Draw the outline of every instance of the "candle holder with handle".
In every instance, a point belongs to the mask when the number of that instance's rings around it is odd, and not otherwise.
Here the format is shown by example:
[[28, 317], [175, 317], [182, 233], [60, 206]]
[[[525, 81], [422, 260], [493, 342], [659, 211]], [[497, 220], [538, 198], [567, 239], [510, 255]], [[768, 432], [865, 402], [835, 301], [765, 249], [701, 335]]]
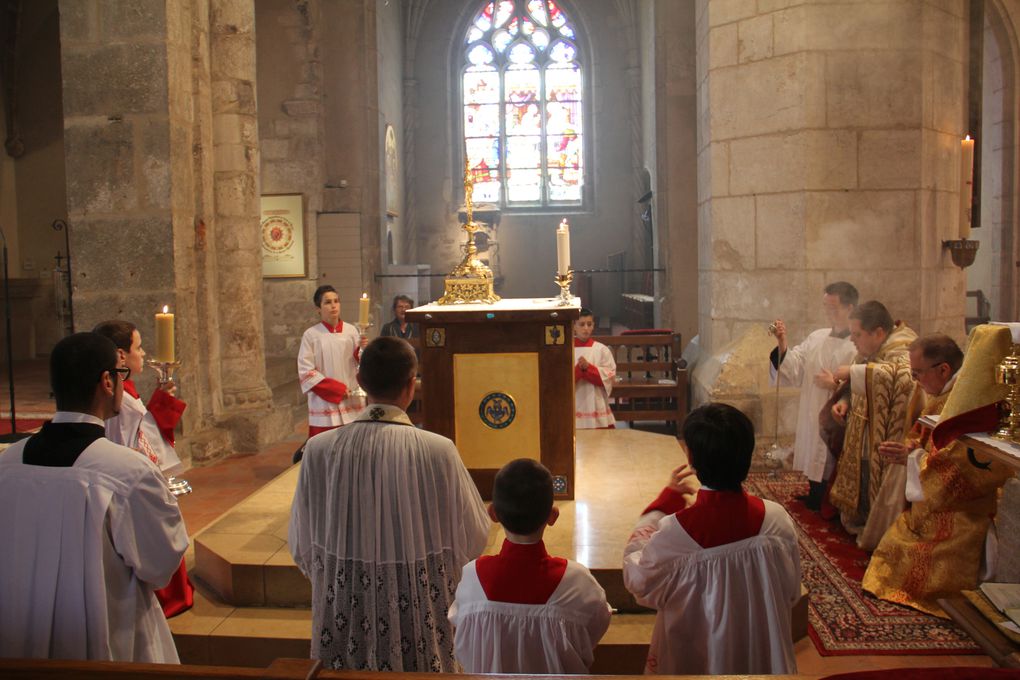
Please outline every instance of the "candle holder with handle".
[[[359, 348], [360, 346], [360, 340], [366, 336], [368, 329], [372, 327], [373, 324], [369, 323], [362, 323], [360, 322], [356, 324], [359, 330]], [[367, 398], [367, 391], [366, 393], [359, 383], [356, 388], [348, 394], [352, 397], [363, 399]]]
[[571, 306], [573, 303], [570, 287], [573, 277], [573, 269], [571, 268], [564, 274], [557, 274], [555, 281], [560, 288], [560, 294], [558, 300], [558, 306]]
[[[146, 363], [158, 373], [158, 383], [160, 388], [173, 380], [173, 374], [181, 365], [181, 361], [173, 361], [169, 362], [156, 359], [147, 359]], [[183, 479], [178, 479], [174, 476], [168, 476], [166, 481], [171, 492], [174, 496], [180, 496], [192, 493], [193, 489], [188, 481]]]

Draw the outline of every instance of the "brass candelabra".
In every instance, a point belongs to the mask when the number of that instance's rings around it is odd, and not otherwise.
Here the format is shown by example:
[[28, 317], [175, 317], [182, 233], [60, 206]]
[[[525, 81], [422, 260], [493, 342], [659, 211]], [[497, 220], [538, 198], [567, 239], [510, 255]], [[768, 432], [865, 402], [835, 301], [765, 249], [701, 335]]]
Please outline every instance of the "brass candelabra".
[[996, 366], [996, 383], [1007, 386], [1007, 394], [1005, 399], [1009, 407], [1008, 413], [1003, 414], [999, 428], [992, 434], [996, 438], [1020, 443], [1020, 345], [1014, 343], [1009, 354]]

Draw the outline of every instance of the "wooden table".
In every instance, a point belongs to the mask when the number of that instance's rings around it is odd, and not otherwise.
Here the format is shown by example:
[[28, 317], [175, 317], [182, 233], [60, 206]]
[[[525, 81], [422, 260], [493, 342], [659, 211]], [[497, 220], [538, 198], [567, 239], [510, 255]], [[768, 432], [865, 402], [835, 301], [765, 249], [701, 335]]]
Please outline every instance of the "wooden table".
[[949, 616], [956, 623], [968, 634], [997, 665], [1008, 668], [1020, 668], [1020, 647], [999, 630], [997, 626], [986, 618], [974, 605], [960, 593], [947, 598], [938, 599], [938, 603]]

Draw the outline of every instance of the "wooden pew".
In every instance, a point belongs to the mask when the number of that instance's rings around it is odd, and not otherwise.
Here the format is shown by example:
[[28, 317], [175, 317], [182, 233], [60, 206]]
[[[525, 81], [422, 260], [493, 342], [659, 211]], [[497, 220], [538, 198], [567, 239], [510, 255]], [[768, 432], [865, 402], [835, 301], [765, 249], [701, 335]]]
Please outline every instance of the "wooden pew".
[[595, 340], [609, 346], [617, 362], [617, 380], [609, 397], [615, 420], [631, 423], [645, 421], [665, 421], [675, 435], [679, 432], [688, 410], [688, 374], [685, 361], [681, 358], [681, 335], [674, 333], [642, 333], [607, 336], [595, 336]]

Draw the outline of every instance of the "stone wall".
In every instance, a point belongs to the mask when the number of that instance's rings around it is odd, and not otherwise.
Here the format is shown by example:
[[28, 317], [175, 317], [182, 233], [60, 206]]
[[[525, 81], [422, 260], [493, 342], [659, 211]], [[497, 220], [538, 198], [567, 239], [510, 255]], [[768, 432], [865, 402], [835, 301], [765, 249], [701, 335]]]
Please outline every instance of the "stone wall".
[[[794, 340], [825, 323], [819, 300], [825, 283], [847, 279], [859, 287], [863, 299], [880, 298], [895, 316], [922, 332], [943, 331], [963, 340], [964, 278], [941, 249], [941, 240], [957, 234], [959, 141], [963, 134], [966, 27], [965, 4], [908, 0], [894, 3], [842, 4], [700, 0], [697, 6], [698, 65], [699, 309], [703, 355], [724, 355], [738, 341], [776, 317], [786, 318]], [[758, 333], [762, 362], [772, 342]], [[711, 398], [712, 384], [695, 387]], [[759, 390], [748, 383], [748, 399]]]
[[321, 40], [321, 2], [314, 1], [273, 0], [256, 4], [257, 66], [258, 81], [257, 92], [261, 170], [261, 194], [302, 194], [304, 203], [306, 277], [298, 279], [263, 279], [265, 341], [267, 357], [296, 358], [302, 332], [318, 318], [311, 298], [317, 285], [319, 233], [315, 227], [318, 213], [322, 211], [324, 181]]
[[680, 3], [660, 0], [642, 5], [645, 15], [641, 43], [647, 46], [642, 68], [645, 85], [644, 114], [645, 163], [652, 177], [656, 254], [656, 266], [667, 268], [665, 273], [656, 276], [662, 296], [657, 324], [681, 333], [685, 344], [698, 333], [698, 276], [697, 221], [696, 88], [694, 7], [692, 3]]

